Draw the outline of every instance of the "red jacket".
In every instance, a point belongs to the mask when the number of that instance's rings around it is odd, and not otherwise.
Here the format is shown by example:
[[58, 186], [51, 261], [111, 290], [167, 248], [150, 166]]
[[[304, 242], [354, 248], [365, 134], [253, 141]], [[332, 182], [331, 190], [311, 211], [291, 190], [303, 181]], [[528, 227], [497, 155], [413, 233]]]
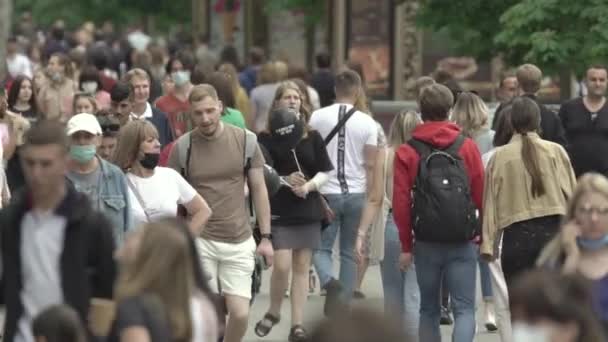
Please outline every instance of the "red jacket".
[[[397, 149], [394, 162], [394, 179], [393, 200], [392, 204], [394, 219], [398, 228], [403, 252], [408, 253], [412, 252], [413, 238], [411, 220], [411, 191], [417, 175], [420, 158], [415, 149], [408, 144], [404, 144]], [[472, 199], [481, 214], [483, 192], [484, 170], [479, 151], [474, 141], [466, 138], [458, 153], [462, 157], [469, 179]], [[460, 132], [460, 128], [455, 124], [445, 121], [426, 122], [416, 127], [413, 132], [413, 137], [441, 148], [447, 147], [455, 141]]]

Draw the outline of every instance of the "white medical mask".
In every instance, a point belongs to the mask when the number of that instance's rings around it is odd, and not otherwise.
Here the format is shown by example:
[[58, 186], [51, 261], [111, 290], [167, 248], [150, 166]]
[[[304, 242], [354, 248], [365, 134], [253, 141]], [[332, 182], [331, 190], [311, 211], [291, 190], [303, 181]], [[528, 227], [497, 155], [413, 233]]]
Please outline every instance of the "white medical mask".
[[512, 328], [513, 334], [513, 342], [550, 342], [550, 333], [546, 327], [536, 325], [532, 325], [525, 323], [517, 322], [513, 324]]
[[81, 86], [83, 91], [90, 94], [94, 94], [97, 90], [98, 84], [97, 86], [97, 82], [91, 81], [86, 81], [88, 82], [83, 82]]

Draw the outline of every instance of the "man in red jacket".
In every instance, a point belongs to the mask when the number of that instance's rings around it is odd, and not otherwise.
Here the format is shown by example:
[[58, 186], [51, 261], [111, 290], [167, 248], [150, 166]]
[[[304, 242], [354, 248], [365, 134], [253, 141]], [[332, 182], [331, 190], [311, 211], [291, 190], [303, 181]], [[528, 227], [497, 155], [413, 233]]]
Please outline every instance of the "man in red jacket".
[[[418, 173], [420, 156], [410, 144], [404, 144], [396, 152], [394, 166], [393, 214], [398, 228], [403, 251], [400, 257], [400, 265], [403, 270], [412, 264], [415, 255], [416, 273], [420, 289], [421, 301], [419, 334], [421, 341], [430, 342], [441, 341], [439, 324], [440, 318], [440, 286], [442, 275], [446, 278], [448, 289], [451, 295], [455, 321], [453, 342], [473, 342], [475, 327], [475, 295], [477, 260], [477, 248], [473, 241], [458, 243], [443, 243], [421, 238], [414, 242], [412, 219], [412, 190]], [[445, 149], [453, 144], [461, 133], [458, 126], [448, 121], [448, 116], [454, 100], [453, 95], [447, 87], [439, 84], [433, 84], [423, 89], [418, 99], [422, 118], [424, 122], [413, 131], [413, 138], [439, 149]], [[477, 210], [481, 211], [483, 187], [483, 167], [478, 149], [473, 140], [465, 138], [458, 152], [469, 180], [470, 195]], [[454, 227], [439, 227], [446, 230]]]

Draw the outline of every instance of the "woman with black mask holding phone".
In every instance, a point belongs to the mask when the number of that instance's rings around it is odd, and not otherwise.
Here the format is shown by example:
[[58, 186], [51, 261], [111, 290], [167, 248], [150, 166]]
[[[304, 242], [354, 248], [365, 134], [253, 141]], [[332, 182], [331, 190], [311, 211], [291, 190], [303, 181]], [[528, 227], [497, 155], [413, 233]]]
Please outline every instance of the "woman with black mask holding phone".
[[283, 82], [277, 90], [269, 117], [266, 132], [260, 133], [258, 139], [261, 145], [266, 148], [271, 160], [267, 160], [282, 177], [282, 186], [276, 195], [271, 198], [273, 246], [275, 251], [274, 264], [270, 287], [270, 306], [265, 315], [255, 326], [256, 335], [263, 337], [269, 334], [273, 326], [279, 323], [282, 301], [289, 282], [289, 273], [292, 272], [291, 287], [291, 328], [288, 341], [307, 341], [308, 335], [303, 326], [303, 311], [309, 286], [308, 281], [313, 248], [318, 248], [321, 237], [321, 222], [325, 215], [322, 196], [316, 191], [328, 180], [327, 173], [334, 168], [327, 153], [324, 141], [320, 134], [307, 126], [310, 114], [302, 104], [302, 96], [297, 85], [292, 82]]
[[178, 205], [184, 205], [189, 218], [189, 228], [194, 236], [199, 236], [211, 214], [211, 210], [205, 201], [189, 183], [178, 173], [172, 169], [158, 166], [160, 151], [160, 145], [156, 128], [146, 120], [131, 121], [120, 130], [114, 161], [126, 174], [133, 219], [136, 228], [145, 223], [154, 222], [162, 218], [178, 216]]

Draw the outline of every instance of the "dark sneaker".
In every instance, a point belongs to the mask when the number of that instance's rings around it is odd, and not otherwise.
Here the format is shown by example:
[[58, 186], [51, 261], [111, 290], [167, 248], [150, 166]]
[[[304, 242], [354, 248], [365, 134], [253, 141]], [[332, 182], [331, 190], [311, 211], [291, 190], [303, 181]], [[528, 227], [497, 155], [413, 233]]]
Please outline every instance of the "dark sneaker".
[[364, 299], [366, 298], [365, 294], [362, 291], [356, 290], [353, 293], [353, 298], [356, 299]]
[[453, 321], [451, 317], [449, 309], [446, 307], [442, 306], [441, 311], [440, 325], [452, 325], [453, 323]]
[[328, 317], [343, 311], [344, 305], [341, 301], [341, 296], [343, 291], [343, 287], [341, 283], [335, 279], [331, 279], [325, 286], [327, 293], [324, 306], [324, 314]]

